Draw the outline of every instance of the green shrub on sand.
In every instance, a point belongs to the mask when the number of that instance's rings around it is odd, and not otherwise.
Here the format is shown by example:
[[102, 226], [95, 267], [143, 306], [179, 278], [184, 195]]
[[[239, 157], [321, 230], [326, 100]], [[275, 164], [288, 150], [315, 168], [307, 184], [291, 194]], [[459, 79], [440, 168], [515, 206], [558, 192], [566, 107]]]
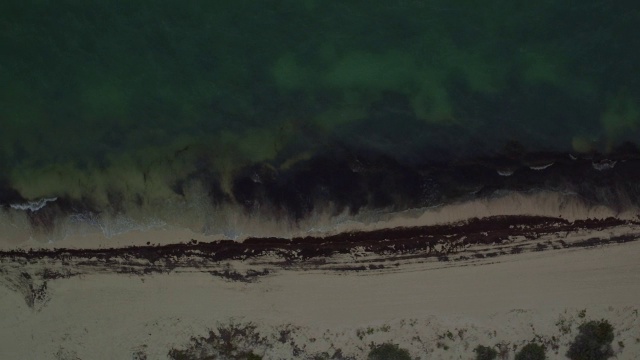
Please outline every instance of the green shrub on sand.
[[614, 355], [611, 345], [614, 338], [613, 327], [608, 321], [604, 320], [598, 321], [589, 321], [579, 326], [579, 333], [570, 347], [566, 355], [570, 360], [604, 360], [608, 359]]
[[375, 346], [371, 350], [368, 355], [367, 360], [411, 360], [411, 357], [409, 353], [406, 349], [401, 349], [398, 345], [389, 343], [384, 344]]
[[515, 360], [545, 360], [547, 359], [544, 346], [534, 343], [529, 343], [522, 348], [515, 356]]
[[496, 350], [491, 347], [480, 345], [479, 345], [473, 350], [476, 354], [476, 360], [494, 360], [496, 359], [498, 354], [497, 350]]

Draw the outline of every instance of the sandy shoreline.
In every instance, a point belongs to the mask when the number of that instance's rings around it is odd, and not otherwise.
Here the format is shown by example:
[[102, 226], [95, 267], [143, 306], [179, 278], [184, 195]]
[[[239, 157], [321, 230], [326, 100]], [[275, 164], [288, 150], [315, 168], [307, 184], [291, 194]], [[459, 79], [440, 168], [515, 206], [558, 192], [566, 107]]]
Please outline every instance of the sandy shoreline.
[[[298, 236], [326, 236], [352, 231], [370, 231], [398, 227], [410, 227], [449, 224], [476, 218], [496, 216], [538, 216], [562, 218], [569, 221], [615, 217], [624, 220], [637, 220], [640, 210], [631, 208], [621, 211], [600, 205], [593, 205], [576, 195], [549, 191], [509, 192], [489, 198], [469, 200], [434, 207], [387, 213], [364, 213], [354, 217], [341, 214], [332, 216], [322, 212], [294, 226], [290, 223], [263, 219], [245, 214], [237, 209], [228, 209], [235, 217], [232, 223], [237, 230], [237, 242], [249, 237], [277, 237], [290, 238]], [[19, 249], [52, 249], [59, 248], [82, 249], [136, 246], [187, 243], [193, 240], [207, 242], [230, 238], [224, 234], [207, 234], [201, 229], [206, 228], [206, 223], [199, 223], [199, 217], [186, 212], [183, 217], [191, 223], [189, 227], [178, 227], [167, 224], [149, 228], [145, 230], [131, 230], [115, 235], [106, 236], [108, 225], [116, 220], [106, 217], [99, 222], [90, 226], [72, 221], [68, 223], [63, 221], [51, 234], [39, 234], [29, 227], [25, 214], [13, 212], [0, 215], [0, 251]], [[209, 209], [211, 218], [223, 213], [222, 209]], [[217, 222], [229, 221], [229, 214], [223, 215]], [[129, 219], [133, 224], [136, 219]]]
[[[261, 276], [254, 281], [236, 281], [201, 271], [176, 271], [146, 275], [95, 273], [50, 280], [47, 284], [48, 298], [31, 309], [20, 292], [0, 286], [0, 304], [3, 314], [0, 353], [3, 358], [84, 359], [134, 358], [145, 353], [149, 359], [165, 358], [171, 348], [186, 348], [192, 336], [202, 336], [219, 324], [254, 322], [262, 334], [277, 333], [284, 328], [293, 329], [291, 341], [269, 348], [258, 348], [267, 358], [293, 359], [292, 343], [306, 346], [305, 355], [341, 349], [344, 354], [362, 358], [371, 342], [394, 341], [409, 349], [413, 356], [446, 359], [469, 358], [473, 347], [479, 344], [493, 345], [502, 341], [522, 345], [538, 334], [547, 340], [556, 335], [559, 355], [563, 354], [576, 332], [579, 310], [586, 309], [588, 319], [608, 318], [617, 330], [616, 340], [625, 344], [617, 359], [633, 359], [640, 355], [640, 322], [635, 315], [640, 294], [640, 241], [626, 243], [531, 252], [449, 263], [417, 262], [407, 261], [391, 271], [342, 272], [291, 268]], [[572, 321], [573, 332], [561, 335], [556, 324], [563, 316]], [[443, 332], [465, 329], [464, 338], [441, 339]]]

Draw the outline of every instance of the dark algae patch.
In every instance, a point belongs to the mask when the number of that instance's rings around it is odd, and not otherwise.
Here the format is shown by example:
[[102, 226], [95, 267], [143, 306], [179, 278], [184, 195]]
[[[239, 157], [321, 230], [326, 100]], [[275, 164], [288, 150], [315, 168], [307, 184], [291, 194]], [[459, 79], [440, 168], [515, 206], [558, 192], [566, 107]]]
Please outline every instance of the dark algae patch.
[[[499, 259], [510, 254], [534, 251], [551, 251], [567, 248], [587, 248], [638, 240], [638, 234], [634, 233], [568, 242], [557, 239], [559, 233], [565, 237], [571, 233], [612, 229], [621, 226], [632, 226], [638, 223], [611, 218], [599, 220], [580, 220], [572, 222], [557, 218], [517, 216], [500, 216], [466, 221], [455, 224], [349, 232], [324, 237], [270, 238], [249, 238], [242, 241], [223, 240], [210, 242], [193, 242], [154, 246], [136, 246], [119, 248], [93, 249], [14, 250], [0, 252], [1, 275], [8, 286], [23, 293], [28, 304], [32, 307], [47, 301], [47, 281], [87, 274], [112, 273], [144, 276], [172, 272], [205, 272], [229, 281], [254, 282], [265, 276], [289, 269], [309, 270], [316, 269], [332, 272], [383, 272], [401, 265], [406, 261], [434, 262], [460, 264], [484, 258]], [[544, 241], [555, 245], [542, 247], [537, 239], [546, 236], [553, 240]], [[236, 269], [233, 261], [241, 261], [246, 265]]]
[[[0, 204], [8, 214], [23, 209], [30, 228], [38, 234], [52, 233], [66, 220], [95, 227], [107, 217], [127, 216], [132, 213], [156, 217], [165, 224], [180, 224], [181, 217], [201, 217], [196, 211], [182, 216], [183, 210], [206, 206], [227, 213], [267, 220], [285, 221], [295, 225], [311, 219], [318, 213], [327, 212], [331, 217], [345, 213], [350, 217], [373, 212], [387, 213], [493, 198], [509, 193], [540, 193], [545, 191], [574, 196], [586, 207], [602, 205], [621, 212], [640, 205], [640, 152], [630, 143], [609, 154], [595, 153], [587, 154], [540, 152], [520, 152], [518, 145], [513, 144], [491, 157], [464, 158], [449, 162], [431, 161], [420, 163], [403, 162], [377, 152], [365, 152], [344, 146], [322, 155], [314, 155], [283, 167], [272, 164], [249, 165], [237, 171], [225, 189], [206, 161], [184, 177], [176, 173], [170, 189], [162, 190], [163, 198], [150, 199], [144, 189], [160, 189], [163, 185], [142, 177], [141, 193], [130, 194], [128, 190], [112, 188], [102, 202], [98, 193], [79, 198], [69, 193], [50, 198], [29, 201], [7, 183], [0, 185]], [[234, 224], [220, 223], [225, 219], [216, 219], [214, 225], [206, 225], [210, 233], [228, 232], [241, 234], [244, 229], [236, 229]], [[157, 209], [165, 210], [165, 215], [157, 215]]]
[[[366, 250], [377, 254], [410, 252], [420, 250], [441, 254], [458, 251], [469, 245], [487, 244], [492, 245], [508, 241], [508, 236], [522, 236], [533, 233], [537, 236], [578, 229], [585, 230], [600, 230], [629, 223], [626, 221], [613, 218], [601, 220], [579, 220], [572, 222], [566, 220], [553, 218], [520, 216], [501, 216], [481, 219], [475, 219], [452, 225], [441, 225], [407, 228], [396, 228], [370, 231], [348, 232], [325, 237], [267, 238], [249, 238], [242, 241], [222, 240], [205, 243], [196, 242], [155, 246], [140, 246], [105, 249], [91, 249], [19, 250], [0, 252], [3, 258], [25, 259], [70, 258], [82, 258], [108, 262], [116, 258], [143, 258], [152, 264], [162, 262], [169, 264], [182, 258], [195, 255], [211, 261], [242, 260], [273, 253], [293, 261], [310, 259], [342, 253], [348, 253], [352, 248], [364, 246]], [[590, 246], [619, 241], [615, 238], [580, 242], [586, 246]], [[436, 245], [442, 245], [443, 250], [436, 250]]]

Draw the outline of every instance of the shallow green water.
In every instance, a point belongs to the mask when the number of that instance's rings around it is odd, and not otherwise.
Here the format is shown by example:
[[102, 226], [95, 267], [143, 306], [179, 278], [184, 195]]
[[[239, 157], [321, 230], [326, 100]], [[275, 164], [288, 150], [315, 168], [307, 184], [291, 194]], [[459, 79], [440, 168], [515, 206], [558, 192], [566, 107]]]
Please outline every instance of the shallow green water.
[[[518, 4], [512, 1], [427, 1], [418, 0], [325, 2], [309, 0], [251, 1], [7, 1], [0, 2], [0, 168], [5, 179], [27, 197], [85, 192], [117, 177], [128, 189], [155, 172], [159, 188], [192, 169], [203, 158], [221, 176], [247, 164], [266, 160], [280, 166], [300, 154], [318, 153], [342, 144], [389, 154], [407, 161], [441, 160], [498, 151], [514, 140], [530, 150], [606, 151], [625, 140], [637, 141], [640, 118], [640, 6], [631, 1], [543, 1]], [[84, 190], [68, 189], [82, 183]]]

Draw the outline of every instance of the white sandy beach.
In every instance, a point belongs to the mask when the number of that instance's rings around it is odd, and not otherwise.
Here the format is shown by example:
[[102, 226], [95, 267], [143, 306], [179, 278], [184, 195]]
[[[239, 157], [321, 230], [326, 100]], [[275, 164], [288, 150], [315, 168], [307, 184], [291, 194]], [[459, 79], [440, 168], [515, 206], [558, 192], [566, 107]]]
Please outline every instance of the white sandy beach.
[[[472, 359], [475, 345], [494, 345], [501, 342], [522, 345], [539, 335], [546, 339], [558, 337], [558, 356], [548, 350], [550, 358], [562, 358], [581, 321], [605, 318], [612, 323], [616, 331], [614, 349], [619, 352], [617, 359], [636, 359], [640, 357], [640, 320], [637, 314], [640, 302], [640, 241], [589, 249], [570, 249], [505, 256], [477, 263], [444, 268], [427, 268], [408, 264], [396, 272], [343, 274], [287, 270], [262, 278], [256, 283], [228, 282], [205, 273], [174, 273], [141, 277], [130, 275], [85, 275], [49, 282], [50, 301], [38, 309], [29, 308], [20, 294], [0, 285], [0, 359], [130, 359], [134, 358], [165, 359], [171, 348], [185, 348], [191, 336], [202, 336], [219, 324], [253, 322], [265, 334], [287, 326], [297, 329], [291, 341], [305, 347], [306, 354], [341, 349], [344, 354], [364, 358], [371, 342], [393, 341], [410, 350], [412, 356], [424, 359]], [[264, 359], [294, 359], [289, 344], [279, 344], [266, 352]], [[558, 323], [570, 324], [571, 333], [561, 334]], [[577, 314], [586, 308], [586, 316], [582, 320]], [[456, 335], [452, 338], [443, 335], [448, 331]]]

